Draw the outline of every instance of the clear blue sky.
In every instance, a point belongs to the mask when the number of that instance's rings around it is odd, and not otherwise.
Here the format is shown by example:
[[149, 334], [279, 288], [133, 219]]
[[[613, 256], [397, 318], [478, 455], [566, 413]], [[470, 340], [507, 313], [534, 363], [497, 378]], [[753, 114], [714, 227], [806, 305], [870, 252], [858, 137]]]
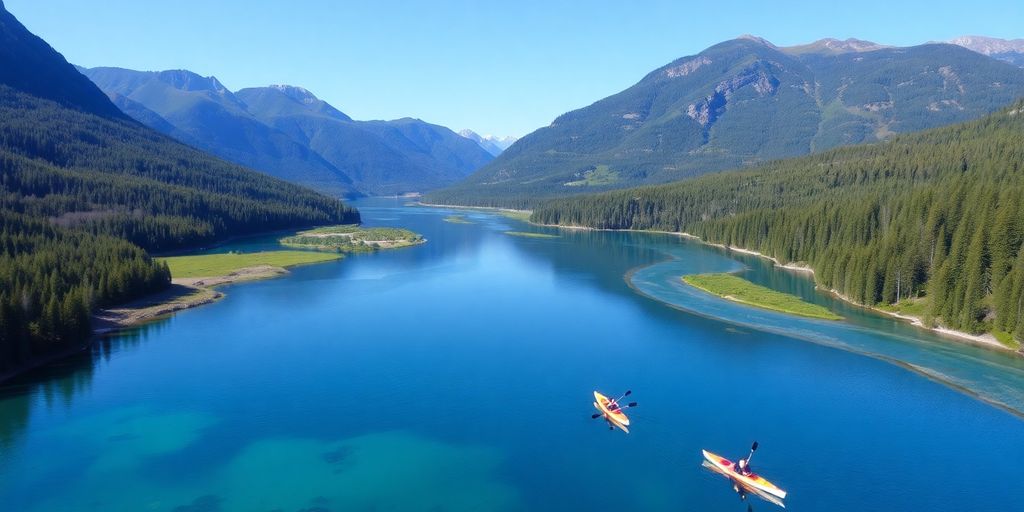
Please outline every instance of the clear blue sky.
[[1001, 0], [947, 3], [919, 0], [702, 2], [686, 1], [559, 1], [507, 0], [503, 2], [456, 1], [204, 0], [149, 1], [145, 0], [4, 0], [9, 11], [74, 63], [88, 67], [115, 66], [144, 70], [185, 69], [217, 77], [231, 90], [280, 82], [303, 86], [356, 119], [388, 119], [409, 116], [459, 129], [470, 128], [482, 133], [523, 135], [563, 114], [630, 86], [653, 69], [718, 42], [746, 33], [757, 34], [779, 45], [791, 45], [828, 37], [855, 37], [893, 45], [909, 45], [967, 34], [1011, 38], [1024, 37], [1024, 0]]

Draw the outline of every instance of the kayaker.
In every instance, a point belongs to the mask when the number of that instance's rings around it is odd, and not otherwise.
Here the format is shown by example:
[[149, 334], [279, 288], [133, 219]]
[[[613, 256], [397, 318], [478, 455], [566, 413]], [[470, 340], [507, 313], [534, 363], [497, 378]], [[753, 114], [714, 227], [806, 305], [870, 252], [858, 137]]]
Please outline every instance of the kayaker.
[[744, 476], [748, 476], [752, 474], [752, 471], [748, 462], [747, 458], [741, 458], [737, 463], [735, 467], [736, 472]]
[[606, 406], [608, 410], [613, 412], [619, 409], [619, 406], [615, 400], [609, 400]]

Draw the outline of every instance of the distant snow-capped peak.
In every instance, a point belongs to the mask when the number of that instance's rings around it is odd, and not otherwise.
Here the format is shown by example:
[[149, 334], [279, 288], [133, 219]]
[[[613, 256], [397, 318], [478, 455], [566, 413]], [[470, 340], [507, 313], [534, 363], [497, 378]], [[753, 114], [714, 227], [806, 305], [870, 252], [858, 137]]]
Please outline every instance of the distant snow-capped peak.
[[1024, 39], [1014, 39], [1010, 40], [983, 36], [963, 36], [947, 41], [951, 44], [958, 45], [986, 55], [1009, 53], [1024, 53]]
[[457, 132], [460, 136], [474, 141], [484, 149], [493, 155], [496, 156], [502, 152], [518, 140], [515, 136], [505, 136], [501, 137], [489, 134], [482, 136], [470, 129], [464, 129]]
[[290, 97], [307, 105], [312, 104], [320, 100], [315, 95], [308, 90], [302, 87], [283, 84], [273, 84], [268, 87], [277, 90]]

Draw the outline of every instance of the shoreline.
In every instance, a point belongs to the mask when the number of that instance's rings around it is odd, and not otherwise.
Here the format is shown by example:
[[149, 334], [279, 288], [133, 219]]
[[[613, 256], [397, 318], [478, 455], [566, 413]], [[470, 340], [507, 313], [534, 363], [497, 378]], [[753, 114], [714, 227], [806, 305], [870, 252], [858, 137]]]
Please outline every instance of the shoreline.
[[[915, 327], [941, 335], [969, 345], [1001, 351], [1013, 355], [1024, 357], [1024, 346], [1018, 349], [1006, 346], [989, 333], [977, 335], [940, 326], [932, 327], [926, 326], [921, 318], [889, 311], [855, 302], [835, 290], [827, 290], [831, 295], [853, 306], [863, 308], [873, 312], [905, 321]], [[814, 274], [814, 269], [804, 264], [782, 264], [778, 259], [753, 250], [707, 241], [698, 236], [687, 232], [656, 230], [599, 228], [585, 226], [536, 223], [528, 221], [531, 225], [572, 230], [651, 233], [672, 235], [696, 241], [705, 245], [725, 250], [758, 257], [771, 261], [775, 267], [795, 272]], [[478, 207], [420, 204], [424, 206], [473, 209]], [[478, 209], [526, 212], [528, 210], [515, 210], [499, 208], [481, 207]]]
[[236, 270], [226, 275], [220, 276], [188, 278], [173, 278], [169, 289], [117, 306], [99, 310], [93, 314], [94, 325], [93, 336], [109, 334], [171, 316], [175, 313], [216, 302], [224, 298], [227, 294], [213, 289], [219, 286], [278, 277], [290, 273], [285, 268], [266, 265], [257, 265]]
[[80, 344], [62, 351], [44, 356], [18, 369], [0, 374], [0, 386], [20, 376], [75, 354], [88, 350], [99, 338], [172, 316], [178, 312], [213, 303], [225, 298], [226, 294], [213, 288], [218, 286], [279, 277], [290, 273], [284, 268], [265, 265], [240, 269], [227, 275], [204, 278], [175, 278], [168, 289], [116, 306], [95, 311], [91, 316], [93, 323], [92, 336]]
[[[1019, 410], [1007, 404], [984, 396], [971, 388], [952, 382], [912, 364], [896, 358], [872, 352], [845, 347], [840, 347], [794, 333], [785, 334], [805, 342], [840, 350], [863, 356], [872, 358], [898, 366], [932, 381], [963, 393], [973, 398], [1024, 419], [1024, 410]], [[634, 268], [626, 272], [623, 277], [626, 286], [642, 297], [675, 310], [713, 320], [722, 321], [747, 329], [758, 330], [758, 326], [746, 324], [738, 320], [734, 321], [726, 320], [711, 314], [688, 308], [666, 301], [647, 293], [635, 285], [631, 278], [636, 272], [677, 258], [670, 256], [663, 260]], [[766, 332], [776, 332], [770, 330]]]
[[509, 208], [474, 206], [450, 205], [441, 204], [425, 203], [421, 201], [417, 201], [415, 205], [434, 208], [442, 208], [466, 210], [492, 211], [525, 214], [532, 214], [533, 210], [526, 210]]

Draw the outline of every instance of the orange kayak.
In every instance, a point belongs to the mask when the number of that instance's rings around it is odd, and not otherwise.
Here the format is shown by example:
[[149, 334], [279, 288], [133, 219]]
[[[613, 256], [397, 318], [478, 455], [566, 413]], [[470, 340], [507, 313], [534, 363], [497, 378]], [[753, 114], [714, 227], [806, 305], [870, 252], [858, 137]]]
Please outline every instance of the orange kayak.
[[612, 411], [609, 407], [611, 400], [601, 393], [594, 391], [595, 400], [594, 405], [603, 415], [610, 422], [628, 432], [626, 428], [630, 423], [628, 417], [622, 411], [620, 407]]
[[743, 485], [754, 490], [762, 492], [780, 499], [784, 499], [787, 493], [759, 475], [752, 473], [749, 475], [743, 475], [735, 471], [734, 466], [735, 463], [725, 458], [706, 450], [702, 450], [704, 458], [712, 465], [730, 478]]

